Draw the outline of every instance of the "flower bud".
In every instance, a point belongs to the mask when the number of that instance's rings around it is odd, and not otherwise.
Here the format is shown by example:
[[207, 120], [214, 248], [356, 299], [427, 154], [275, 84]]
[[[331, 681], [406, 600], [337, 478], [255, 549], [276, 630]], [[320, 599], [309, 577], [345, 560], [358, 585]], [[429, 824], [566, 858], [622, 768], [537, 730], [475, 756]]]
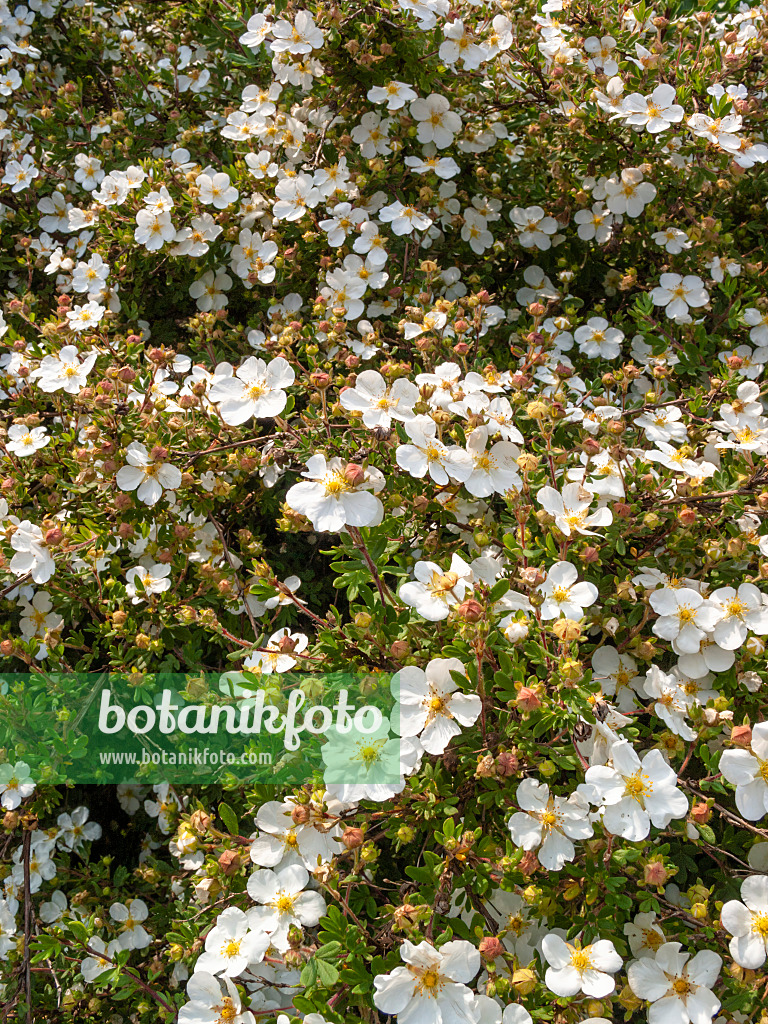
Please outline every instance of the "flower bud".
[[297, 825], [302, 825], [308, 823], [310, 816], [310, 812], [308, 806], [301, 804], [296, 804], [292, 810], [291, 815], [292, 822]]
[[644, 884], [661, 888], [666, 884], [671, 876], [669, 871], [661, 861], [653, 861], [647, 863], [644, 868]]
[[523, 968], [514, 972], [512, 978], [512, 986], [518, 994], [524, 996], [529, 994], [536, 988], [537, 980], [535, 972], [529, 968]]
[[341, 837], [343, 844], [347, 850], [353, 850], [359, 848], [364, 843], [364, 834], [361, 828], [354, 827], [346, 829]]
[[49, 548], [60, 544], [64, 538], [64, 534], [60, 527], [57, 526], [45, 532], [45, 543]]
[[225, 875], [230, 876], [236, 873], [239, 869], [241, 865], [241, 861], [240, 854], [234, 850], [225, 850], [218, 859], [218, 863]]
[[752, 737], [752, 731], [750, 725], [740, 725], [734, 727], [731, 732], [730, 738], [732, 742], [740, 746], [746, 747], [750, 745]]
[[582, 635], [582, 628], [579, 623], [573, 620], [565, 618], [561, 618], [555, 622], [552, 628], [556, 636], [562, 641], [573, 641]]
[[392, 643], [390, 647], [390, 653], [393, 658], [398, 661], [402, 660], [410, 655], [411, 649], [408, 643], [403, 640], [397, 640]]
[[484, 608], [477, 600], [470, 598], [461, 603], [457, 609], [458, 614], [466, 621], [472, 623], [478, 622], [483, 618], [484, 612]]
[[500, 777], [509, 777], [515, 774], [519, 768], [519, 761], [517, 755], [513, 752], [501, 752], [496, 759], [496, 774]]
[[502, 955], [504, 951], [504, 947], [500, 939], [496, 937], [487, 936], [482, 939], [479, 944], [479, 951], [482, 958], [487, 961], [491, 961]]
[[349, 463], [344, 470], [344, 475], [345, 479], [350, 485], [354, 487], [358, 486], [364, 482], [365, 474], [365, 470], [359, 464]]
[[310, 374], [310, 383], [319, 390], [325, 390], [331, 385], [331, 378], [329, 374], [321, 371], [315, 371]]
[[532, 711], [540, 707], [542, 703], [536, 691], [528, 687], [524, 686], [519, 689], [515, 703], [520, 710], [527, 711]]

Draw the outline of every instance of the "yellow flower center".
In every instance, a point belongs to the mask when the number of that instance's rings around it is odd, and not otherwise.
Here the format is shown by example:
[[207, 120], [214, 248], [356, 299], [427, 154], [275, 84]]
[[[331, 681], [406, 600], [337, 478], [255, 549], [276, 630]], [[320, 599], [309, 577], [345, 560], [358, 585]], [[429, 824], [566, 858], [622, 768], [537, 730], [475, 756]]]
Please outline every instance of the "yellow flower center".
[[692, 987], [687, 978], [677, 978], [673, 983], [672, 988], [676, 995], [683, 996], [687, 995], [692, 992]]
[[325, 489], [327, 495], [332, 495], [336, 496], [349, 490], [349, 484], [342, 474], [337, 472], [329, 476], [324, 482]]
[[238, 1016], [238, 1011], [230, 997], [225, 997], [224, 1001], [220, 1008], [219, 1007], [220, 1013], [219, 1019], [215, 1024], [223, 1024], [234, 1020]]
[[752, 923], [751, 925], [752, 931], [759, 935], [764, 940], [768, 940], [768, 913], [762, 912], [753, 915]]
[[279, 894], [274, 903], [275, 908], [282, 914], [289, 914], [293, 912], [295, 898], [284, 892]]
[[424, 986], [431, 989], [438, 985], [439, 981], [439, 975], [437, 971], [433, 970], [428, 970], [422, 977], [422, 981]]
[[578, 971], [585, 971], [593, 968], [592, 960], [588, 950], [573, 950], [571, 957], [571, 965]]
[[225, 957], [232, 958], [238, 956], [240, 952], [241, 940], [231, 940], [223, 947], [223, 953]]
[[647, 776], [643, 776], [641, 772], [637, 773], [625, 779], [625, 796], [628, 796], [640, 802], [642, 797], [650, 792], [651, 788], [646, 782]]

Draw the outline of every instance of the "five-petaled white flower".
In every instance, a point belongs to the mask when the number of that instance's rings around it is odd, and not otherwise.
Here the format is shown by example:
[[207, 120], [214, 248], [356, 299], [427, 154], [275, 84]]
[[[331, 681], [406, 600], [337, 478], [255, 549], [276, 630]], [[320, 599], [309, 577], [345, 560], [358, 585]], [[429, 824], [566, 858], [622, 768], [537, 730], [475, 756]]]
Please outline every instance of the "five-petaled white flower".
[[545, 984], [556, 996], [571, 997], [581, 992], [595, 999], [600, 999], [610, 994], [615, 989], [615, 982], [611, 975], [622, 968], [623, 961], [610, 940], [599, 940], [587, 946], [578, 946], [565, 942], [559, 935], [549, 934], [544, 937], [541, 946], [545, 958], [550, 965], [545, 973]]
[[757, 969], [764, 964], [768, 951], [768, 875], [754, 875], [742, 881], [741, 892], [742, 903], [736, 900], [727, 901], [722, 908], [720, 916], [722, 925], [733, 937], [729, 945], [730, 952], [737, 964], [746, 969]]
[[628, 982], [635, 995], [650, 1002], [648, 1013], [648, 1024], [709, 1024], [720, 1006], [720, 1002], [711, 989], [719, 974], [722, 963], [721, 957], [712, 950], [704, 949], [689, 960], [690, 954], [681, 952], [682, 946], [680, 942], [669, 942], [659, 946], [655, 958], [643, 957], [628, 966]]
[[562, 615], [570, 619], [578, 620], [584, 615], [584, 608], [591, 606], [598, 598], [598, 590], [594, 584], [587, 582], [577, 582], [579, 572], [571, 562], [559, 561], [548, 570], [546, 578], [536, 589], [543, 598], [540, 613], [543, 619], [557, 618]]
[[209, 399], [218, 405], [221, 417], [225, 423], [231, 426], [241, 425], [252, 418], [261, 419], [273, 418], [282, 412], [287, 402], [287, 396], [284, 389], [291, 386], [295, 379], [295, 372], [284, 357], [278, 357], [267, 364], [264, 360], [251, 356], [240, 365], [233, 377], [225, 377], [213, 384], [208, 394]]
[[153, 506], [160, 500], [165, 490], [173, 491], [181, 485], [182, 473], [178, 468], [161, 461], [164, 451], [148, 453], [146, 447], [139, 442], [131, 442], [126, 450], [127, 464], [118, 471], [115, 480], [119, 488], [124, 491], [136, 490], [137, 499], [147, 505]]
[[405, 939], [400, 947], [400, 954], [406, 965], [394, 969], [391, 973], [377, 976], [374, 981], [373, 1003], [381, 1013], [397, 1015], [399, 1024], [479, 1024], [480, 1012], [475, 995], [468, 985], [480, 968], [480, 953], [473, 944], [464, 940], [450, 940], [438, 950], [425, 940], [416, 945]]
[[400, 704], [392, 716], [392, 727], [403, 737], [419, 736], [422, 746], [427, 753], [435, 755], [443, 752], [453, 737], [461, 733], [460, 725], [467, 727], [476, 722], [481, 710], [481, 700], [477, 694], [463, 694], [451, 674], [456, 673], [466, 678], [465, 666], [456, 658], [435, 658], [428, 663], [425, 670], [415, 666], [406, 666], [393, 676], [391, 683], [392, 694]]
[[549, 486], [541, 488], [538, 493], [537, 499], [545, 511], [554, 517], [556, 526], [566, 537], [574, 533], [593, 536], [597, 534], [590, 527], [602, 527], [610, 525], [613, 520], [612, 512], [606, 507], [599, 508], [590, 514], [588, 510], [594, 498], [594, 494], [578, 483], [568, 483], [563, 488], [562, 493]]

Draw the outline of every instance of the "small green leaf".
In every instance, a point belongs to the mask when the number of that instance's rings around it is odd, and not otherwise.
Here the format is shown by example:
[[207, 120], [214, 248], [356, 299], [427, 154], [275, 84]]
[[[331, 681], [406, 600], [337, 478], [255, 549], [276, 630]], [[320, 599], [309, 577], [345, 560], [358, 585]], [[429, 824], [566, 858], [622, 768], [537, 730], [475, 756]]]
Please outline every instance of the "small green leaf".
[[232, 835], [239, 835], [239, 828], [237, 815], [231, 807], [224, 802], [219, 805], [219, 815], [227, 830]]

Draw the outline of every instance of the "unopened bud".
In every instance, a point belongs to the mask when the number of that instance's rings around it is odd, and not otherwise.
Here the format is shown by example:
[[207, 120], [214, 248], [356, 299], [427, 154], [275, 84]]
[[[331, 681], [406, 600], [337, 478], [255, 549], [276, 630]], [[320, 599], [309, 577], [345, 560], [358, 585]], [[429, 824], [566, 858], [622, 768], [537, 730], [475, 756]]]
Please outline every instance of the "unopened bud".
[[491, 961], [504, 954], [504, 946], [499, 938], [489, 936], [483, 938], [479, 944], [479, 951], [482, 958], [487, 961]]
[[356, 487], [363, 483], [365, 476], [365, 470], [359, 464], [349, 463], [344, 470], [344, 475], [345, 479], [351, 486]]
[[749, 746], [752, 738], [752, 731], [750, 725], [740, 725], [733, 728], [730, 736], [731, 742], [741, 746]]
[[364, 843], [364, 833], [360, 828], [352, 827], [345, 830], [342, 836], [342, 840], [343, 844], [347, 850], [353, 850], [359, 848]]
[[461, 603], [457, 609], [458, 614], [466, 621], [473, 623], [480, 621], [483, 618], [484, 610], [483, 606], [476, 600], [470, 598]]

